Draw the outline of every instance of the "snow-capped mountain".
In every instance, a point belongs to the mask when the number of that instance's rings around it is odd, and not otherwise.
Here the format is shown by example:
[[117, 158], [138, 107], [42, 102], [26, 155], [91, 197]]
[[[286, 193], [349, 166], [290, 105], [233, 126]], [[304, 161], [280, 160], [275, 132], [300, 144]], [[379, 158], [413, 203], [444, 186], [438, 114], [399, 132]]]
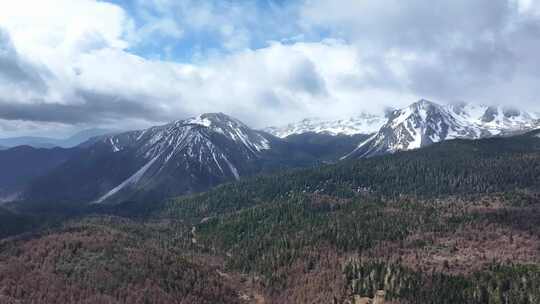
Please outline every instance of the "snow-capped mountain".
[[118, 152], [134, 146], [138, 148], [138, 153], [145, 156], [145, 158], [152, 158], [164, 154], [168, 154], [168, 159], [178, 153], [185, 152], [184, 149], [187, 149], [186, 155], [192, 157], [198, 152], [193, 152], [193, 145], [203, 143], [209, 150], [212, 145], [211, 136], [213, 133], [221, 135], [225, 139], [240, 145], [245, 149], [253, 154], [270, 148], [268, 139], [266, 139], [262, 133], [252, 130], [241, 122], [233, 118], [221, 113], [210, 113], [201, 115], [197, 117], [184, 120], [179, 120], [163, 126], [154, 127], [144, 130], [128, 132], [117, 135], [104, 137], [101, 142], [109, 146], [113, 152]]
[[155, 182], [163, 174], [167, 176], [184, 171], [194, 176], [193, 168], [197, 173], [197, 179], [206, 179], [212, 184], [221, 180], [239, 179], [241, 174], [246, 168], [245, 163], [260, 157], [261, 151], [270, 149], [270, 142], [264, 135], [249, 128], [241, 122], [222, 113], [216, 114], [204, 114], [198, 117], [185, 120], [176, 121], [167, 125], [108, 137], [102, 140], [102, 143], [110, 145], [111, 151], [115, 153], [125, 150], [130, 150], [136, 157], [144, 160], [145, 164], [131, 176], [99, 198], [96, 202], [102, 202], [114, 196], [127, 188], [142, 187], [149, 182]]
[[489, 133], [489, 136], [504, 135], [510, 133], [527, 131], [536, 128], [540, 126], [539, 122], [540, 116], [538, 113], [528, 112], [508, 107], [498, 106], [488, 106], [480, 105], [480, 106], [462, 103], [454, 105], [447, 106], [452, 112]]
[[[104, 137], [94, 142], [77, 157], [71, 160], [50, 175], [33, 184], [27, 194], [30, 197], [44, 196], [48, 199], [77, 200], [99, 202], [131, 199], [141, 194], [155, 193], [162, 197], [201, 191], [225, 181], [236, 180], [245, 175], [256, 173], [261, 168], [261, 161], [267, 159], [273, 143], [278, 139], [262, 132], [252, 130], [241, 122], [224, 114], [205, 114], [195, 118], [176, 121], [166, 125]], [[61, 185], [62, 191], [51, 191], [51, 188]], [[57, 185], [50, 185], [54, 180]]]
[[405, 108], [392, 112], [388, 120], [379, 131], [366, 140], [360, 143], [358, 147], [344, 158], [367, 157], [399, 151], [415, 149], [445, 140], [454, 139], [473, 139], [510, 134], [528, 131], [540, 126], [537, 115], [513, 109], [498, 107], [478, 106], [466, 104], [441, 105], [425, 100], [421, 100]]
[[465, 105], [439, 105], [422, 99], [406, 108], [392, 112], [388, 117], [388, 121], [372, 135], [334, 136], [329, 134], [357, 133], [371, 133], [380, 120], [371, 116], [364, 116], [364, 121], [372, 120], [369, 128], [361, 121], [353, 132], [347, 119], [343, 125], [339, 123], [326, 125], [305, 124], [306, 128], [291, 129], [291, 135], [304, 131], [313, 133], [302, 133], [282, 139], [262, 131], [253, 130], [241, 122], [224, 114], [208, 114], [147, 129], [94, 138], [76, 148], [67, 160], [24, 185], [20, 198], [35, 202], [58, 202], [103, 203], [129, 201], [154, 201], [173, 196], [203, 191], [213, 186], [254, 174], [278, 169], [305, 166], [312, 166], [321, 162], [330, 162], [350, 151], [361, 141], [357, 148], [343, 158], [367, 157], [375, 155], [419, 148], [440, 141], [456, 138], [467, 138], [472, 139], [523, 132], [539, 126], [537, 116], [532, 114], [498, 107], [485, 107]]
[[289, 124], [282, 127], [269, 127], [263, 130], [277, 137], [282, 138], [297, 134], [312, 133], [335, 135], [344, 135], [371, 134], [377, 132], [386, 121], [386, 117], [369, 114], [362, 114], [351, 118], [335, 120], [324, 120], [320, 118], [313, 118], [305, 119], [299, 122]]

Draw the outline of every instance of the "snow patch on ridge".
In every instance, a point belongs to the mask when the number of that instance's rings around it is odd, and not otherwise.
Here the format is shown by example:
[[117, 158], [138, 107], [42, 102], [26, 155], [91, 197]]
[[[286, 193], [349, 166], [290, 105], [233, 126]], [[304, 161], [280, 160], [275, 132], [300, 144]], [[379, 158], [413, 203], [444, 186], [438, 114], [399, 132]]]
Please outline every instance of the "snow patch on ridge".
[[109, 141], [113, 149], [113, 152], [119, 152], [120, 150], [116, 144], [118, 141], [115, 137], [114, 141], [112, 137], [111, 138], [110, 136]]
[[221, 155], [223, 156], [223, 158], [229, 167], [229, 168], [233, 174], [236, 180], [238, 180], [240, 179], [240, 175], [239, 175], [238, 171], [234, 165], [232, 165], [232, 164], [225, 155]]
[[200, 125], [206, 127], [211, 127], [212, 125], [212, 121], [206, 118], [203, 118], [203, 115], [202, 115], [189, 119], [185, 120], [184, 123], [189, 124], [193, 124]]
[[123, 182], [119, 185], [111, 190], [96, 201], [96, 203], [101, 203], [112, 196], [117, 193], [122, 189], [130, 185], [134, 185], [138, 183], [141, 178], [157, 159], [158, 159], [159, 155], [150, 160], [147, 164], [146, 164], [130, 177]]
[[371, 141], [376, 139], [378, 134], [379, 133], [376, 133], [364, 141], [359, 144], [357, 148], [348, 154], [340, 158], [340, 160], [344, 160], [346, 159], [364, 146], [370, 143]]

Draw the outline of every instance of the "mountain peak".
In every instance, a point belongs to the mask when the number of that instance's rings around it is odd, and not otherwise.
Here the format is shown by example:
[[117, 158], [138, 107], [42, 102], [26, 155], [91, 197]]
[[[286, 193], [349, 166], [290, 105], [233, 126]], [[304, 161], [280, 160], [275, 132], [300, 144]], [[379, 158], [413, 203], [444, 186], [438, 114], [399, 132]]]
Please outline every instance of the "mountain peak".
[[265, 137], [264, 133], [253, 130], [238, 120], [223, 113], [206, 113], [198, 116], [143, 130], [127, 132], [104, 137], [88, 146], [88, 151], [105, 159], [121, 159], [125, 160], [106, 167], [99, 174], [107, 177], [107, 184], [101, 185], [100, 179], [85, 182], [93, 184], [93, 191], [87, 193], [86, 199], [97, 203], [125, 198], [147, 189], [160, 189], [173, 195], [204, 190], [208, 187], [222, 182], [239, 179], [243, 175], [254, 173], [263, 166], [263, 158], [267, 156], [266, 150], [270, 150], [274, 139]]
[[410, 105], [410, 108], [415, 109], [426, 109], [432, 107], [441, 107], [438, 104], [433, 102], [426, 99], [420, 99], [420, 100]]
[[217, 113], [205, 113], [195, 117], [189, 118], [184, 120], [180, 120], [175, 122], [177, 124], [191, 124], [200, 125], [205, 127], [209, 127], [228, 123], [232, 125], [247, 127], [247, 126], [238, 120], [224, 113], [219, 112]]
[[388, 121], [374, 136], [359, 144], [358, 148], [346, 157], [365, 157], [405, 150], [417, 149], [434, 143], [450, 139], [475, 139], [527, 131], [539, 127], [538, 123], [535, 119], [535, 115], [515, 109], [492, 106], [490, 107], [465, 104], [459, 104], [441, 105], [425, 99], [421, 99], [407, 107], [393, 112]]
[[426, 99], [422, 99], [424, 98], [421, 99], [415, 103], [419, 104], [437, 104], [433, 102]]
[[198, 116], [199, 117], [204, 119], [208, 119], [218, 121], [236, 121], [238, 120], [224, 113], [220, 112], [216, 112], [214, 113], [205, 113]]

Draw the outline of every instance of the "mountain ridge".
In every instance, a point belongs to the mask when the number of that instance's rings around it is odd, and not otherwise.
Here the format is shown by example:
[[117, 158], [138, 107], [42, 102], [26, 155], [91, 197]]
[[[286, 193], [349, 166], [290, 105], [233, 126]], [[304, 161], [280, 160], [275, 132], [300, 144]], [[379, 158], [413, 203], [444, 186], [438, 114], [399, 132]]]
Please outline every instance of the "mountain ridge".
[[0, 179], [0, 202], [15, 200], [23, 190], [26, 183], [37, 177], [44, 175], [49, 171], [63, 163], [79, 152], [77, 148], [35, 148], [28, 146], [19, 146], [0, 151]]
[[431, 101], [422, 99], [405, 108], [393, 111], [389, 116], [388, 120], [379, 131], [366, 140], [360, 143], [356, 149], [342, 158], [368, 157], [405, 150], [418, 149], [441, 141], [453, 139], [476, 139], [513, 134], [523, 133], [540, 127], [537, 116], [527, 112], [501, 107], [474, 106], [466, 104], [456, 105], [441, 105]]
[[52, 148], [56, 147], [67, 148], [71, 148], [77, 146], [93, 137], [115, 133], [115, 131], [105, 129], [95, 128], [93, 129], [88, 129], [80, 131], [66, 138], [55, 138], [32, 136], [27, 136], [4, 138], [0, 138], [0, 149], [7, 149], [19, 146], [30, 146], [36, 148]]
[[209, 113], [145, 129], [92, 138], [79, 146], [80, 150], [70, 159], [29, 183], [21, 197], [26, 200], [47, 201], [66, 201], [84, 203], [113, 203], [160, 199], [167, 197], [200, 192], [222, 183], [238, 180], [245, 176], [287, 168], [311, 166], [323, 163], [332, 163], [343, 159], [367, 157], [420, 148], [449, 139], [475, 139], [523, 132], [537, 126], [536, 118], [529, 114], [500, 108], [474, 107], [467, 105], [440, 105], [427, 100], [421, 100], [403, 109], [389, 113], [387, 122], [376, 132], [369, 135], [334, 135], [314, 132], [289, 135], [283, 139], [264, 131], [252, 129], [240, 121], [223, 113]]
[[309, 166], [319, 161], [299, 144], [288, 142], [264, 132], [251, 129], [242, 122], [223, 113], [208, 113], [194, 117], [151, 128], [95, 138], [81, 145], [84, 149], [75, 157], [54, 170], [49, 174], [31, 183], [24, 195], [25, 200], [72, 201], [76, 202], [111, 203], [132, 200], [140, 201], [199, 192], [221, 183], [238, 180], [242, 177], [286, 167]]
[[[224, 151], [211, 137], [217, 134], [209, 134], [209, 131], [221, 134], [229, 140], [238, 144], [241, 148], [236, 150], [236, 154], [242, 154], [247, 161], [256, 158], [261, 151], [269, 149], [269, 141], [260, 134], [252, 132], [248, 127], [239, 121], [222, 113], [208, 113], [190, 119], [175, 121], [161, 127], [155, 127], [141, 131], [135, 131], [136, 138], [134, 143], [124, 144], [119, 136], [109, 136], [103, 140], [110, 144], [114, 153], [119, 152], [131, 145], [142, 142], [143, 144], [136, 147], [138, 153], [148, 162], [127, 179], [100, 198], [96, 202], [100, 203], [113, 196], [127, 186], [136, 185], [146, 178], [151, 179], [156, 176], [145, 177], [157, 161], [161, 166], [155, 174], [159, 174], [163, 170], [167, 170], [168, 163], [179, 155], [188, 160], [185, 164], [185, 169], [189, 171], [189, 160], [198, 159], [199, 163], [205, 160], [205, 164], [210, 171], [214, 170], [214, 175], [236, 180], [240, 179], [239, 164], [231, 162], [232, 157], [229, 151]], [[127, 138], [133, 139], [130, 133]], [[177, 162], [182, 161], [176, 158]]]
[[262, 130], [280, 138], [285, 138], [294, 135], [309, 133], [325, 134], [334, 136], [341, 135], [345, 135], [349, 136], [361, 134], [369, 134], [377, 132], [379, 128], [383, 125], [386, 119], [382, 116], [372, 114], [362, 113], [362, 114], [347, 118], [332, 120], [325, 120], [321, 118], [307, 118], [298, 122], [292, 123], [279, 127], [268, 127]]

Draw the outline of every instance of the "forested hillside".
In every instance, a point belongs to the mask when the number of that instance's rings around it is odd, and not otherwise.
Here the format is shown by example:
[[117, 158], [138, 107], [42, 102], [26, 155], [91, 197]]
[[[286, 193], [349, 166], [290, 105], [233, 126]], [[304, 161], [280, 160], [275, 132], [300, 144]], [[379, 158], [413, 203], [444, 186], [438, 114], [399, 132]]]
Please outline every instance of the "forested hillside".
[[[85, 298], [91, 303], [346, 303], [356, 296], [373, 297], [376, 290], [386, 290], [386, 300], [395, 303], [539, 303], [540, 297], [540, 138], [526, 135], [512, 138], [498, 138], [475, 141], [449, 141], [420, 150], [259, 177], [220, 186], [206, 193], [178, 198], [155, 204], [125, 204], [112, 207], [95, 206], [73, 212], [76, 216], [70, 220], [37, 233], [3, 240], [0, 244], [0, 298], [12, 303], [30, 303], [45, 299], [50, 303], [80, 303]], [[25, 213], [31, 212], [32, 206], [26, 205]], [[48, 212], [41, 209], [40, 216]]]
[[189, 217], [193, 216], [204, 217], [214, 214], [232, 211], [279, 199], [288, 199], [292, 194], [303, 193], [323, 194], [341, 198], [350, 198], [367, 195], [378, 198], [397, 199], [405, 195], [423, 198], [432, 198], [451, 195], [486, 194], [525, 189], [540, 190], [540, 138], [529, 135], [507, 138], [493, 138], [476, 141], [470, 140], [455, 140], [442, 143], [423, 149], [355, 161], [341, 162], [335, 165], [292, 171], [280, 174], [258, 177], [236, 183], [224, 185], [200, 195], [180, 198], [170, 205], [172, 212], [177, 212], [182, 216]]
[[173, 225], [169, 231], [163, 224], [147, 224], [135, 223], [125, 219], [110, 217], [100, 217], [69, 223], [54, 232], [43, 232], [38, 235], [31, 235], [0, 242], [0, 303], [7, 303], [168, 303], [240, 303], [238, 292], [233, 288], [234, 280], [224, 279], [219, 273], [219, 261], [195, 256], [184, 250], [180, 238], [184, 230], [181, 225]]

